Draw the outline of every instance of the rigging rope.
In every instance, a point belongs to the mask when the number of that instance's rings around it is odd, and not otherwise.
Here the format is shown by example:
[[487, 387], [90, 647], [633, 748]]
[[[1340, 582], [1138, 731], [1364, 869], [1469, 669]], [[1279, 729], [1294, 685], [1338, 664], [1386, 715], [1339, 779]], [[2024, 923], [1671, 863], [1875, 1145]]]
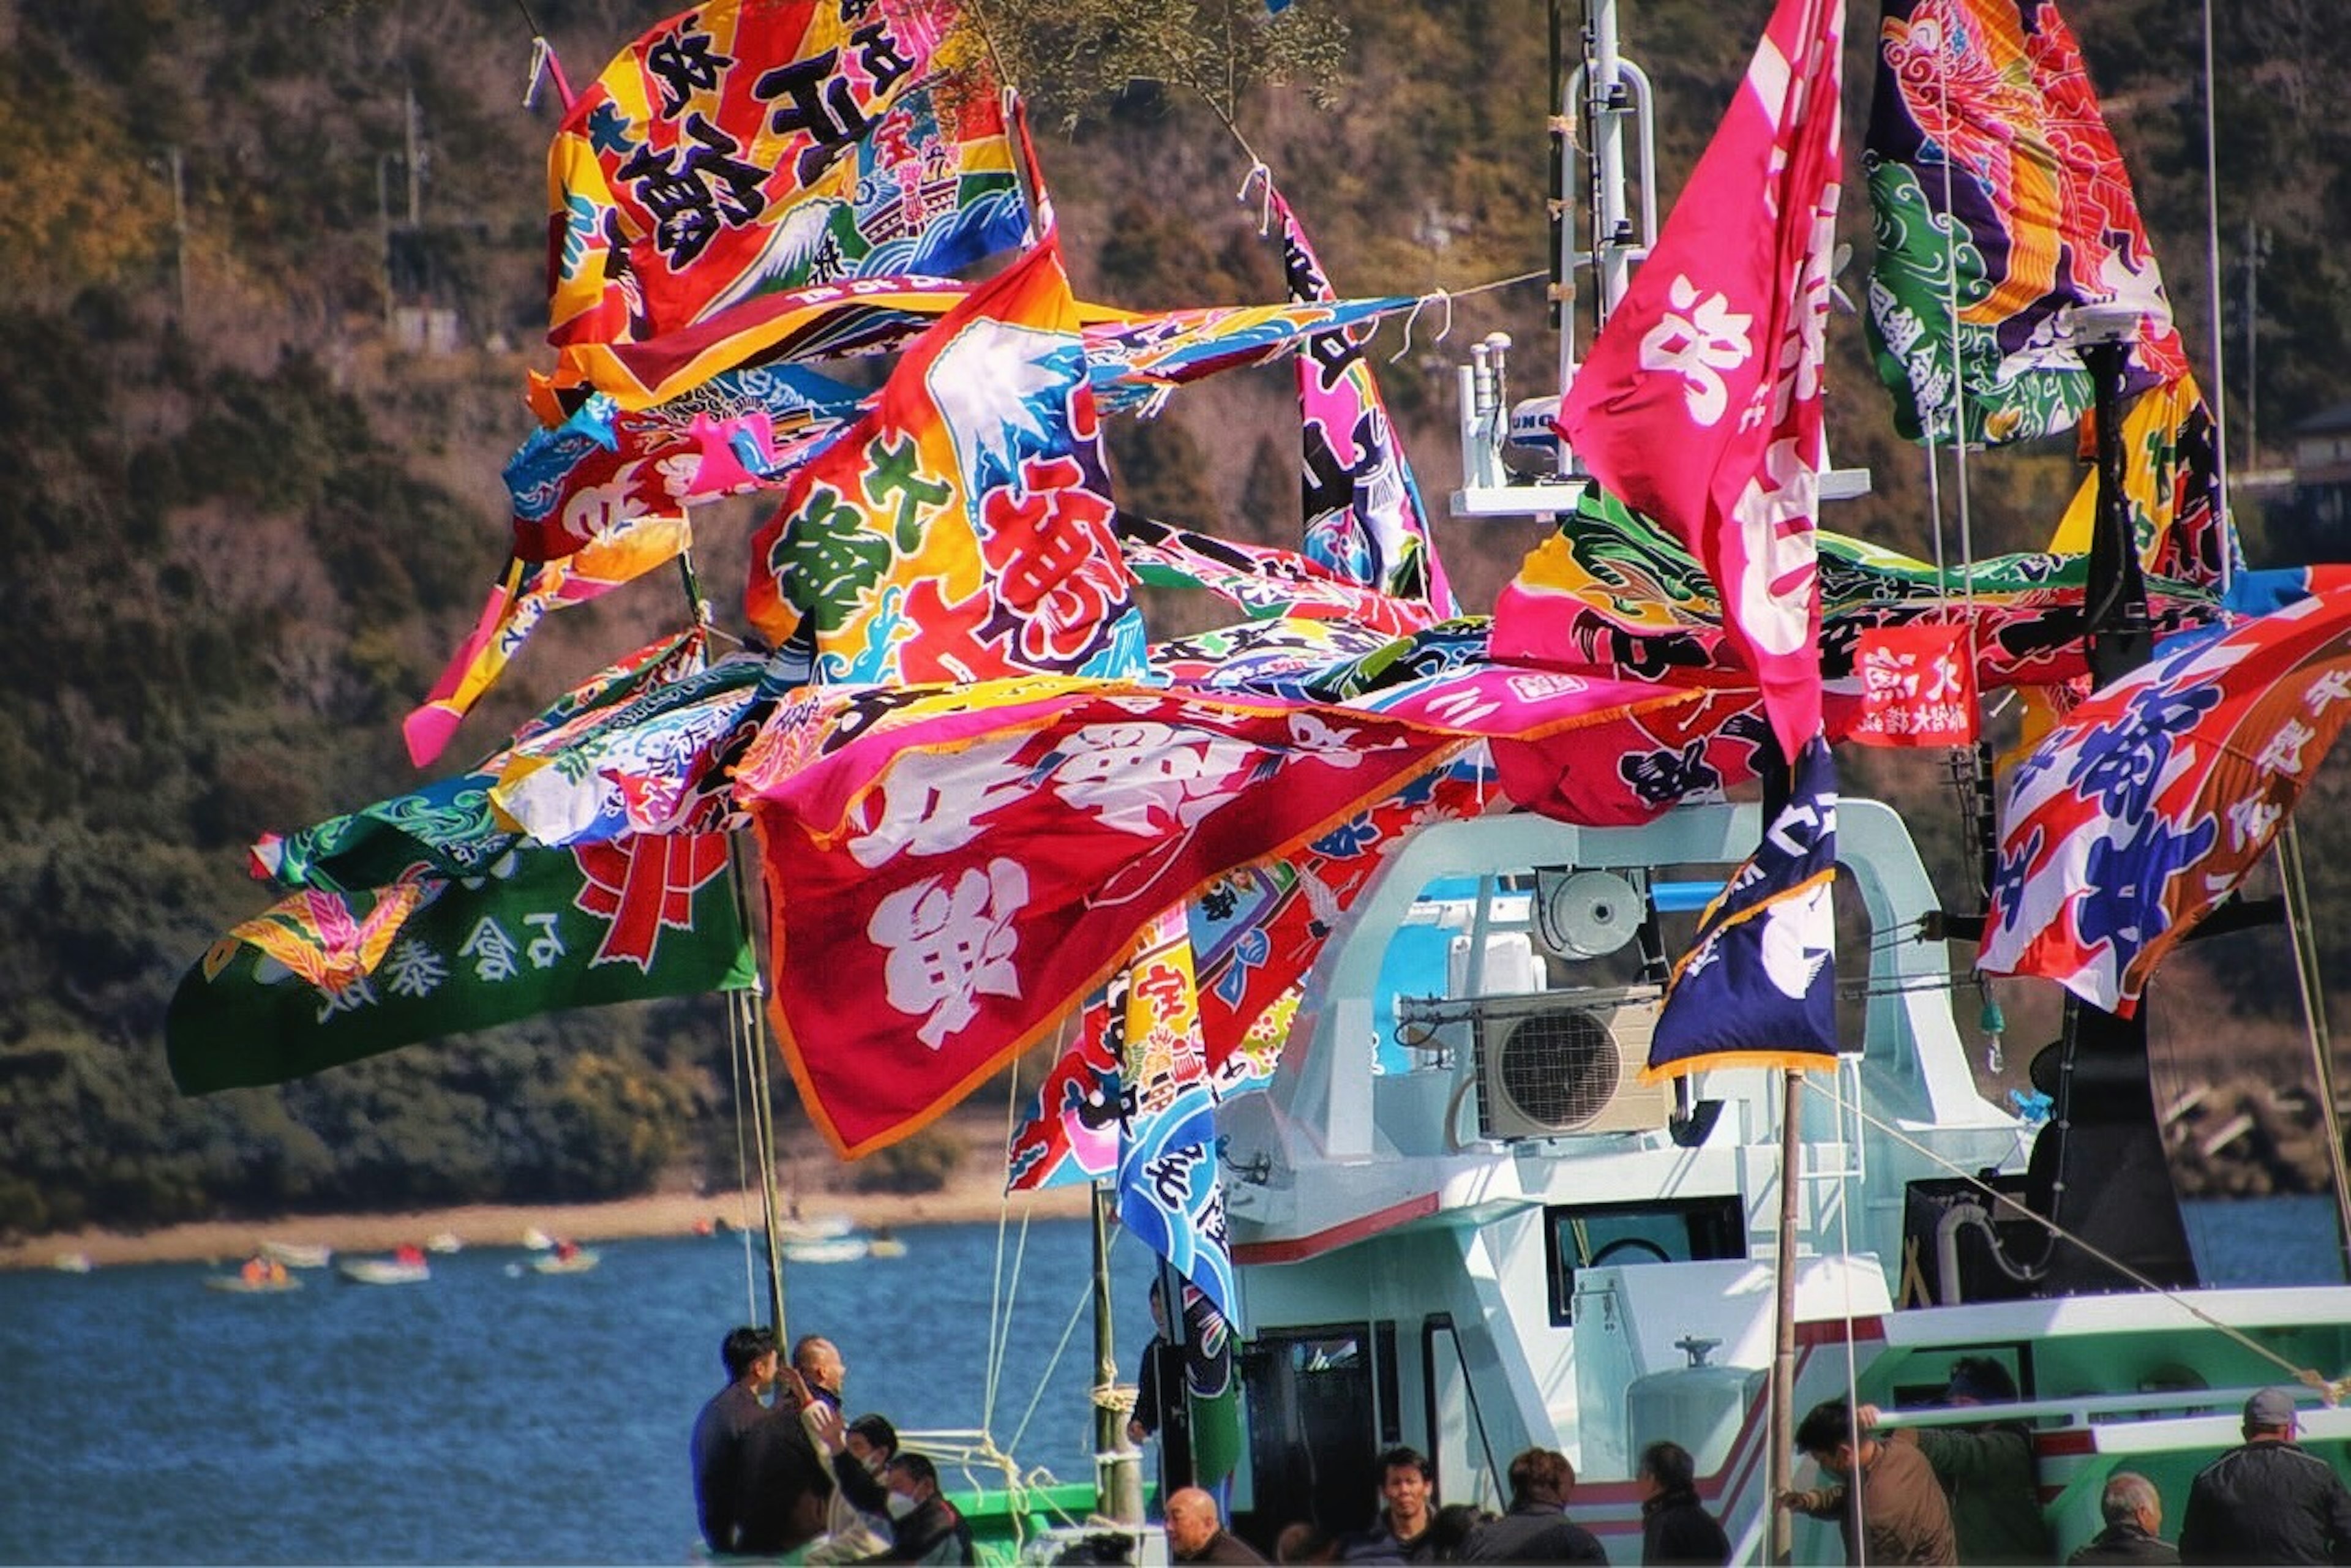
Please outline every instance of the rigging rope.
[[[2175, 1290], [2158, 1283], [2048, 1218], [2032, 1210], [1991, 1186], [1976, 1171], [1962, 1167], [1856, 1103], [1855, 1114], [1867, 1124], [1987, 1195], [2003, 1218], [2025, 1218], [2043, 1228], [2053, 1239], [2071, 1244], [2148, 1293], [2158, 1295], [2215, 1332], [2317, 1392], [2332, 1406], [2351, 1392], [2351, 1376], [2331, 1381], [2314, 1369], [2297, 1366], [2241, 1331], [2210, 1315]], [[1813, 1075], [1806, 1074], [1807, 1086], [1825, 1094], [1810, 1082]]]
[[[2210, 0], [2204, 0], [2201, 7], [2204, 128], [2207, 209], [2207, 259], [2210, 327], [2214, 375], [2211, 399], [2219, 502], [2224, 525], [2233, 518], [2230, 500], [2225, 360], [2222, 351], [2222, 298], [2218, 214], [2216, 78], [2213, 13]], [[2222, 549], [2220, 585], [2224, 595], [2233, 584], [2233, 551]], [[2249, 341], [2258, 324], [2249, 319], [2247, 326]]]

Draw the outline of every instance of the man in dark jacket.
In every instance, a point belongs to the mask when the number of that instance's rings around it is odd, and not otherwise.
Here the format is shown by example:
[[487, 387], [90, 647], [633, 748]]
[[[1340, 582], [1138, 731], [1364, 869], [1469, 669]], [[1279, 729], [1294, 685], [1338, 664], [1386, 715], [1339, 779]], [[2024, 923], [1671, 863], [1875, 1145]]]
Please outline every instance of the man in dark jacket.
[[755, 1479], [754, 1433], [772, 1414], [763, 1400], [777, 1376], [778, 1353], [771, 1332], [746, 1324], [730, 1331], [722, 1343], [722, 1358], [729, 1381], [700, 1411], [693, 1430], [690, 1448], [699, 1522], [705, 1541], [713, 1552], [732, 1552], [740, 1550], [739, 1540]]
[[2109, 1565], [2179, 1564], [2179, 1552], [2158, 1536], [2161, 1521], [2161, 1497], [2151, 1481], [2136, 1472], [2117, 1471], [2109, 1479], [2102, 1494], [2101, 1508], [2106, 1528], [2066, 1559], [2070, 1568], [2105, 1568]]
[[1641, 1493], [1644, 1525], [1643, 1564], [1725, 1564], [1729, 1561], [1730, 1547], [1721, 1526], [1705, 1509], [1696, 1490], [1694, 1462], [1687, 1451], [1677, 1443], [1658, 1440], [1642, 1451], [1635, 1479]]
[[[904, 1452], [895, 1455], [883, 1469], [887, 1490], [883, 1503], [890, 1520], [893, 1544], [888, 1551], [862, 1560], [871, 1563], [912, 1564], [968, 1564], [977, 1561], [970, 1527], [956, 1507], [940, 1492], [935, 1467], [925, 1454]], [[845, 1482], [848, 1472], [836, 1469]]]
[[1262, 1564], [1266, 1560], [1246, 1542], [1224, 1531], [1215, 1497], [1201, 1488], [1183, 1488], [1168, 1495], [1165, 1506], [1166, 1537], [1172, 1559], [1179, 1563]]
[[1511, 1511], [1480, 1528], [1466, 1545], [1460, 1560], [1467, 1563], [1604, 1563], [1608, 1559], [1595, 1536], [1565, 1517], [1565, 1504], [1574, 1482], [1573, 1467], [1563, 1455], [1554, 1450], [1530, 1448], [1513, 1458], [1508, 1471], [1512, 1495]]
[[2351, 1493], [2331, 1466], [2294, 1443], [2296, 1420], [2294, 1392], [2282, 1386], [2258, 1390], [2244, 1406], [2241, 1430], [2246, 1442], [2219, 1457], [2195, 1478], [2184, 1516], [2179, 1552], [2187, 1563], [2351, 1563]]
[[1436, 1562], [1431, 1464], [1423, 1455], [1409, 1447], [1396, 1447], [1381, 1455], [1383, 1510], [1370, 1530], [1347, 1537], [1342, 1543], [1341, 1563], [1426, 1564]]

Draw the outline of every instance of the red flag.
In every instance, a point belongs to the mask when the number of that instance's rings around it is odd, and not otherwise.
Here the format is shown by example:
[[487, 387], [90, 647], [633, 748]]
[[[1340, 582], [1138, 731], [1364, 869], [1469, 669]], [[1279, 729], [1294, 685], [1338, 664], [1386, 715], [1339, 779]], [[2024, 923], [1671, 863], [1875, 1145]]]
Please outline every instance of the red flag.
[[1756, 674], [1784, 755], [1794, 758], [1821, 725], [1814, 532], [1823, 445], [1822, 369], [1838, 186], [1841, 5], [1834, 0], [1780, 0], [1740, 89], [1652, 251], [1564, 395], [1558, 426], [1601, 485], [1658, 519], [1686, 541], [1718, 584], [1732, 639]]
[[1862, 686], [1861, 713], [1846, 737], [1859, 743], [1886, 747], [1948, 747], [1974, 745], [1979, 731], [1973, 662], [1968, 654], [1969, 628], [1959, 623], [1928, 623], [1868, 628], [1860, 632], [1855, 653], [1855, 668]]

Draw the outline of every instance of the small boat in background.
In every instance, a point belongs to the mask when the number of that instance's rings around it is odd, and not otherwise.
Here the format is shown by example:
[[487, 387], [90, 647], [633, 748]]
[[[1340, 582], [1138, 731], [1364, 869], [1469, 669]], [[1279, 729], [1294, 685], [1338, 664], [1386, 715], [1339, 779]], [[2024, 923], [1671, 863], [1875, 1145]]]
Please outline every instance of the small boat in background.
[[815, 1243], [833, 1240], [848, 1237], [854, 1228], [854, 1222], [845, 1215], [835, 1215], [805, 1219], [796, 1216], [776, 1222], [775, 1229], [777, 1236], [787, 1243]]
[[462, 1251], [465, 1244], [461, 1239], [453, 1232], [444, 1230], [431, 1237], [423, 1244], [424, 1249], [429, 1253], [440, 1255], [452, 1255]]
[[337, 1265], [338, 1272], [347, 1281], [360, 1284], [387, 1285], [423, 1282], [431, 1278], [430, 1267], [421, 1248], [404, 1244], [389, 1258], [365, 1258], [347, 1260]]
[[232, 1293], [274, 1293], [299, 1288], [301, 1281], [292, 1274], [284, 1261], [265, 1252], [257, 1251], [245, 1261], [237, 1274], [210, 1276], [204, 1281], [207, 1289]]
[[867, 1237], [851, 1235], [818, 1239], [787, 1240], [781, 1244], [781, 1255], [789, 1261], [806, 1263], [838, 1263], [860, 1260], [870, 1255], [872, 1244]]
[[875, 1230], [869, 1239], [868, 1256], [877, 1259], [893, 1259], [906, 1256], [907, 1244], [884, 1227]]
[[538, 1273], [549, 1275], [580, 1273], [593, 1269], [600, 1260], [600, 1255], [595, 1249], [584, 1248], [565, 1239], [558, 1242], [551, 1252], [533, 1260], [530, 1266]]
[[555, 1247], [555, 1240], [543, 1231], [533, 1226], [524, 1231], [520, 1239], [520, 1245], [526, 1249], [534, 1251], [549, 1251]]
[[87, 1253], [74, 1251], [58, 1253], [53, 1260], [51, 1266], [56, 1271], [77, 1274], [86, 1274], [93, 1271], [94, 1264]]
[[261, 1256], [282, 1264], [287, 1269], [320, 1269], [329, 1266], [333, 1254], [332, 1247], [323, 1243], [301, 1243], [265, 1240], [259, 1243], [257, 1249]]

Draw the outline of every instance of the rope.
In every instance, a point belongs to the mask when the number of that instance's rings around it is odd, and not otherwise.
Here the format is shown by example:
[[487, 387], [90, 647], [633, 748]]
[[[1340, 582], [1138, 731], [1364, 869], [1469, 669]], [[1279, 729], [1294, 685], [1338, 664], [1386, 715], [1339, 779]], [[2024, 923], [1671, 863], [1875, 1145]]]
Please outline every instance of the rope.
[[1276, 193], [1270, 167], [1260, 161], [1251, 164], [1236, 193], [1236, 200], [1244, 204], [1248, 202], [1252, 185], [1262, 185], [1259, 205], [1259, 235], [1264, 236], [1270, 233], [1272, 207]]
[[[2236, 1328], [2215, 1318], [2170, 1288], [2165, 1287], [2075, 1235], [2045, 1216], [2032, 1212], [1992, 1186], [1973, 1171], [1956, 1165], [1856, 1103], [1855, 1113], [1870, 1126], [1898, 1142], [1942, 1169], [1977, 1187], [1991, 1198], [2003, 1216], [2026, 1218], [2042, 1226], [2053, 1238], [2072, 1244], [2144, 1291], [2164, 1298], [2211, 1330], [2319, 1393], [2330, 1406], [2339, 1402], [2351, 1389], [2351, 1377], [2330, 1381], [2313, 1369], [2299, 1367]], [[1811, 1081], [1813, 1075], [1806, 1074], [1806, 1085], [1823, 1093]]]
[[2288, 814], [2273, 846], [2285, 894], [2284, 911], [2295, 960], [2295, 970], [2305, 1014], [2306, 1032], [2313, 1055], [2323, 1129], [2327, 1139], [2330, 1175], [2345, 1245], [2351, 1246], [2351, 1173], [2346, 1173], [2344, 1137], [2333, 1071], [2331, 1032], [2326, 1016], [2322, 971], [2314, 937], [2306, 917], [2309, 907], [2306, 877], [2296, 821]]

